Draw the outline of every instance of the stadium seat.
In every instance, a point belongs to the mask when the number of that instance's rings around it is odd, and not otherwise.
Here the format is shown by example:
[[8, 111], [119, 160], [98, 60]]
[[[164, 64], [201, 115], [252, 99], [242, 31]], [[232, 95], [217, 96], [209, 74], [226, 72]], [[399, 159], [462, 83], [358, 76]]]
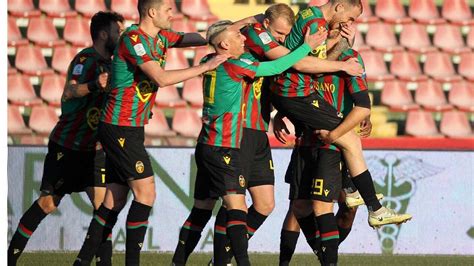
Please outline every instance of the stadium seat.
[[374, 15], [370, 6], [369, 0], [362, 0], [363, 10], [362, 14], [357, 18], [357, 22], [366, 23], [371, 23], [375, 22], [379, 20], [378, 17], [374, 16]]
[[167, 50], [167, 61], [165, 67], [166, 70], [173, 70], [180, 69], [189, 68], [189, 64], [186, 58], [182, 49], [176, 48], [172, 48]]
[[26, 126], [20, 111], [17, 106], [9, 105], [8, 106], [8, 120], [7, 122], [8, 134], [16, 135], [27, 134], [31, 134], [32, 130], [27, 127]]
[[444, 94], [441, 84], [435, 81], [431, 80], [427, 80], [419, 83], [415, 93], [415, 102], [423, 106], [423, 108], [429, 111], [444, 111], [451, 110], [452, 106], [448, 103]]
[[371, 46], [380, 51], [387, 52], [401, 51], [403, 48], [397, 42], [393, 28], [393, 25], [381, 22], [373, 23], [369, 24], [369, 28], [366, 37], [366, 44]]
[[42, 100], [36, 96], [36, 94], [28, 76], [25, 76], [19, 73], [11, 75], [8, 76], [8, 99], [10, 103], [16, 105], [29, 106], [42, 104]]
[[383, 58], [383, 54], [376, 51], [368, 50], [366, 51], [361, 51], [360, 53], [364, 61], [367, 78], [368, 82], [380, 81], [393, 80], [394, 76], [388, 73], [387, 67], [385, 63]]
[[447, 53], [439, 52], [434, 52], [426, 54], [426, 59], [424, 65], [424, 73], [432, 77], [438, 81], [447, 82], [457, 81], [462, 79], [461, 77], [455, 74], [455, 71], [449, 55]]
[[403, 28], [400, 34], [400, 44], [412, 51], [419, 53], [423, 53], [432, 52], [438, 50], [432, 46], [425, 26], [421, 24], [414, 23], [410, 23], [402, 26]]
[[49, 135], [52, 130], [56, 124], [58, 120], [59, 120], [54, 108], [49, 106], [42, 105], [32, 107], [29, 123], [30, 128], [38, 134], [43, 135]]
[[467, 37], [467, 46], [471, 48], [472, 49], [474, 49], [474, 28], [472, 27], [471, 27]]
[[52, 60], [52, 68], [58, 72], [63, 75], [66, 75], [69, 65], [74, 57], [77, 53], [77, 50], [72, 47], [66, 46], [62, 46], [55, 48], [53, 53]]
[[375, 11], [376, 16], [380, 17], [385, 21], [389, 23], [402, 24], [406, 23], [411, 22], [411, 18], [407, 17], [401, 1], [397, 0], [386, 0], [382, 1], [377, 1]]
[[447, 52], [459, 54], [459, 53], [466, 52], [470, 50], [469, 48], [465, 47], [463, 39], [461, 34], [461, 30], [459, 26], [454, 25], [450, 24], [438, 25], [435, 33], [433, 41], [434, 45]]
[[468, 53], [464, 53], [460, 55], [461, 59], [459, 65], [459, 74], [466, 78], [467, 79], [471, 82], [474, 82], [474, 52], [470, 52]]
[[390, 72], [395, 75], [401, 79], [405, 81], [414, 81], [427, 80], [427, 76], [423, 75], [422, 71], [417, 59], [417, 55], [413, 52], [408, 52], [402, 51], [393, 53], [393, 56], [390, 67]]
[[47, 14], [48, 17], [58, 18], [69, 17], [73, 17], [77, 16], [77, 12], [73, 10], [69, 4], [69, 0], [40, 0], [39, 3], [39, 9]]
[[8, 31], [7, 35], [8, 39], [8, 46], [12, 46], [15, 47], [19, 46], [26, 45], [28, 44], [28, 40], [24, 38], [23, 37], [16, 23], [16, 19], [13, 19], [15, 18], [9, 16], [8, 19]]
[[202, 125], [201, 119], [199, 118], [198, 114], [195, 109], [180, 108], [175, 110], [172, 122], [172, 129], [182, 136], [186, 137], [190, 137], [197, 138], [200, 132]]
[[190, 103], [192, 107], [202, 107], [203, 105], [203, 93], [202, 82], [202, 78], [198, 76], [191, 79], [187, 80], [184, 82], [183, 91], [183, 99]]
[[450, 103], [454, 105], [461, 110], [468, 112], [474, 112], [474, 83], [463, 80], [464, 81], [453, 83], [449, 92], [448, 98]]
[[60, 39], [57, 31], [55, 27], [51, 18], [43, 17], [38, 17], [30, 19], [27, 31], [27, 38], [33, 42], [37, 45], [41, 47], [54, 47], [65, 44], [65, 41]]
[[186, 106], [186, 102], [182, 99], [181, 98], [177, 89], [176, 86], [172, 85], [171, 86], [161, 87], [159, 88], [155, 99], [155, 103], [160, 107], [165, 107], [169, 108], [178, 107], [182, 107]]
[[391, 110], [395, 112], [404, 112], [417, 109], [420, 107], [414, 103], [413, 98], [410, 92], [406, 87], [406, 83], [396, 80], [392, 80], [394, 81], [389, 81], [385, 82], [381, 94], [381, 103], [390, 107]]
[[126, 20], [130, 20], [137, 21], [138, 23], [139, 15], [137, 7], [138, 1], [139, 0], [111, 0], [111, 10], [119, 13], [123, 15]]
[[352, 48], [355, 50], [360, 51], [358, 52], [365, 50], [370, 50], [371, 48], [367, 45], [365, 44], [364, 39], [361, 33], [357, 28], [356, 31], [355, 40]]
[[405, 132], [406, 134], [418, 137], [440, 137], [442, 136], [439, 132], [436, 126], [435, 122], [431, 113], [423, 110], [417, 110], [408, 112], [406, 123]]
[[193, 63], [194, 66], [199, 65], [200, 62], [203, 57], [208, 54], [213, 53], [214, 53], [214, 50], [209, 46], [205, 46], [207, 47], [196, 47], [195, 52]]
[[172, 24], [172, 28], [174, 31], [181, 32], [189, 33], [190, 32], [197, 32], [195, 25], [185, 20], [181, 19], [173, 19]]
[[20, 144], [25, 145], [47, 145], [49, 140], [49, 138], [43, 136], [29, 135], [25, 135], [27, 136], [22, 136], [20, 139]]
[[87, 18], [91, 18], [93, 15], [99, 11], [106, 11], [106, 7], [104, 1], [105, 0], [75, 0], [75, 10], [77, 11]]
[[420, 23], [425, 24], [438, 24], [445, 23], [444, 19], [440, 18], [435, 2], [432, 0], [411, 0], [409, 7], [409, 16], [414, 19]]
[[454, 110], [447, 112], [443, 113], [440, 125], [440, 132], [448, 137], [455, 138], [470, 138], [474, 137], [472, 133], [472, 128], [469, 122], [467, 113]]
[[8, 64], [8, 75], [9, 75], [17, 73], [17, 72], [16, 68], [12, 67], [9, 60], [7, 60]]
[[39, 47], [31, 46], [22, 46], [18, 48], [15, 60], [15, 65], [17, 69], [28, 75], [33, 75], [40, 76], [54, 73], [52, 69], [48, 68], [45, 58], [43, 56]]
[[472, 25], [473, 23], [472, 16], [472, 12], [470, 8], [467, 0], [444, 0], [442, 8], [442, 16], [446, 19], [450, 21], [459, 25]]
[[92, 45], [92, 41], [90, 33], [90, 29], [89, 20], [79, 17], [67, 18], [64, 28], [64, 32], [63, 35], [65, 40], [71, 44], [76, 47], [87, 47]]
[[182, 13], [189, 17], [190, 21], [194, 23], [204, 22], [206, 25], [201, 26], [197, 23], [196, 26], [198, 29], [208, 28], [206, 27], [218, 20], [218, 17], [212, 14], [207, 0], [181, 0], [181, 9]]
[[48, 104], [48, 105], [56, 107], [60, 107], [62, 94], [63, 93], [66, 80], [65, 76], [54, 74], [56, 75], [49, 75], [44, 77], [41, 86], [40, 90], [40, 94], [41, 98], [45, 100]]
[[145, 127], [145, 133], [147, 136], [154, 137], [158, 137], [175, 136], [176, 132], [172, 131], [169, 126], [165, 116], [161, 109], [160, 109], [155, 106], [152, 110], [153, 114], [152, 119], [149, 120], [149, 125], [148, 123]]
[[37, 17], [41, 15], [41, 11], [35, 8], [34, 3], [33, 5], [33, 0], [8, 0], [7, 7], [8, 11], [12, 16], [17, 17], [24, 17], [26, 18]]

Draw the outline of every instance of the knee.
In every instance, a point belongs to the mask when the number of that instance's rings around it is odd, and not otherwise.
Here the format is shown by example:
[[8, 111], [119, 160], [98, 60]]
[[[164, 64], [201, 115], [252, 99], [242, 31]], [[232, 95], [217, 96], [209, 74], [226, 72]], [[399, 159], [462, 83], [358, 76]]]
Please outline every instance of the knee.
[[333, 211], [333, 203], [331, 202], [315, 201], [313, 205], [313, 210], [316, 216], [320, 216], [325, 214], [332, 213]]
[[253, 204], [256, 211], [261, 214], [267, 216], [269, 216], [274, 209], [275, 205], [274, 201], [269, 201], [262, 204]]
[[311, 214], [313, 211], [311, 207], [311, 203], [305, 200], [296, 200], [292, 202], [291, 210], [296, 217], [296, 218], [300, 218], [305, 217]]
[[135, 200], [141, 203], [149, 206], [153, 206], [156, 196], [156, 192], [154, 189], [146, 188], [148, 189], [139, 190], [138, 193], [135, 194]]
[[53, 199], [47, 198], [39, 198], [38, 200], [38, 204], [43, 211], [44, 213], [49, 214], [55, 211], [56, 210], [58, 205], [59, 205], [59, 200], [56, 204], [55, 201]]

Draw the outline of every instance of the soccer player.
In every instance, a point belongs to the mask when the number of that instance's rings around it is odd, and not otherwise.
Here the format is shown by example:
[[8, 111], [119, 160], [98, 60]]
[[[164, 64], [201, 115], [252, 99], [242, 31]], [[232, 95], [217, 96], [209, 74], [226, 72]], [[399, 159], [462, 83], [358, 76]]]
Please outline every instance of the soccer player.
[[[102, 149], [96, 150], [98, 118], [100, 110], [103, 106], [105, 90], [108, 84], [108, 73], [111, 67], [111, 57], [123, 27], [124, 18], [119, 14], [112, 12], [98, 12], [91, 18], [90, 31], [93, 42], [92, 46], [84, 49], [77, 54], [69, 65], [66, 82], [61, 103], [61, 115], [58, 122], [49, 137], [48, 151], [45, 161], [40, 196], [24, 214], [20, 220], [17, 230], [13, 236], [8, 249], [8, 265], [15, 265], [19, 257], [22, 253], [29, 239], [44, 218], [57, 209], [64, 195], [85, 190], [96, 212], [105, 197], [105, 159]], [[100, 247], [95, 254], [98, 261], [98, 265], [111, 265], [112, 245], [110, 239], [105, 239], [100, 243]]]
[[89, 265], [100, 243], [111, 231], [117, 219], [119, 213], [126, 203], [128, 192], [132, 190], [134, 197], [127, 218], [126, 245], [126, 265], [139, 265], [139, 257], [148, 225], [148, 218], [156, 196], [153, 170], [144, 146], [144, 127], [148, 121], [158, 88], [183, 81], [213, 69], [227, 59], [225, 56], [218, 56], [207, 62], [187, 69], [167, 71], [163, 69], [168, 48], [182, 45], [187, 36], [169, 30], [172, 17], [172, 10], [167, 1], [159, 0], [138, 0], [138, 9], [140, 16], [139, 24], [135, 24], [127, 28], [121, 37], [115, 51], [112, 66], [112, 76], [111, 89], [107, 96], [105, 106], [100, 117], [99, 130], [99, 137], [106, 153], [106, 166], [109, 171], [110, 183], [108, 184], [104, 201], [91, 221], [85, 241], [74, 265]]

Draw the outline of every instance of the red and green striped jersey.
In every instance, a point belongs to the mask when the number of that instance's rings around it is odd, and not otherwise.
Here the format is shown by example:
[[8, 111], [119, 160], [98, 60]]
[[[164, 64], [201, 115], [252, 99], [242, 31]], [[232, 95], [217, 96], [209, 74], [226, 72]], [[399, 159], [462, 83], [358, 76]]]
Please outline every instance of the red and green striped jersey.
[[[245, 102], [246, 116], [244, 119], [244, 127], [258, 130], [267, 131], [270, 118], [271, 107], [269, 93], [269, 78], [259, 77], [261, 78], [256, 79], [252, 85], [250, 90], [246, 91], [244, 96]], [[272, 49], [277, 47], [280, 45], [274, 38], [259, 22], [248, 26], [242, 30], [242, 34], [246, 37], [245, 45], [252, 55], [260, 61], [266, 61], [265, 53]]]
[[107, 97], [105, 106], [101, 117], [101, 121], [111, 124], [122, 126], [142, 127], [148, 123], [149, 116], [154, 103], [158, 86], [140, 70], [139, 65], [152, 60], [158, 62], [164, 69], [166, 58], [166, 53], [168, 48], [173, 46], [182, 39], [183, 33], [179, 33], [165, 30], [161, 30], [157, 36], [149, 36], [136, 25], [132, 25], [123, 33], [115, 50], [112, 65], [112, 77], [111, 90]]
[[[315, 6], [311, 6], [299, 12], [296, 18], [296, 21], [285, 41], [285, 46], [292, 51], [299, 47], [304, 41], [304, 37], [308, 29], [313, 33], [317, 32], [320, 28], [328, 28], [328, 25], [320, 9]], [[271, 88], [272, 92], [278, 95], [286, 97], [300, 97], [307, 96], [314, 92], [313, 85], [313, 78], [311, 74], [307, 74], [301, 73], [292, 68], [277, 76], [274, 81]], [[322, 59], [326, 59], [326, 41], [322, 44], [308, 54]]]
[[[74, 98], [61, 102], [61, 115], [58, 122], [50, 135], [50, 140], [60, 145], [69, 149], [81, 151], [87, 151], [94, 150], [97, 140], [97, 127], [99, 122], [100, 112], [104, 104], [105, 95], [100, 90], [79, 98]], [[111, 61], [102, 57], [93, 47], [89, 47], [82, 50], [74, 57], [68, 68], [66, 83], [74, 80], [79, 84], [88, 83], [96, 80], [100, 73], [105, 72], [110, 72], [111, 65]]]
[[[244, 92], [249, 89], [250, 85], [254, 80], [259, 63], [251, 54], [245, 53], [238, 59], [229, 59], [214, 70], [204, 73], [203, 86], [204, 102], [202, 116], [202, 128], [197, 142], [213, 146], [233, 148], [240, 148], [243, 126], [242, 121], [246, 111], [244, 107], [243, 96]], [[216, 54], [212, 54], [203, 58], [201, 62], [205, 62], [212, 58]]]

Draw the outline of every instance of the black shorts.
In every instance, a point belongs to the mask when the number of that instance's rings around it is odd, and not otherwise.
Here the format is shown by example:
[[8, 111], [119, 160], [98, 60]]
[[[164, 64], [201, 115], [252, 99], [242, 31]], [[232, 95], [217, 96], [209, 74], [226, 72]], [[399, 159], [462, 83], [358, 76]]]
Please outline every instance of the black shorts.
[[317, 93], [312, 93], [311, 95], [303, 97], [284, 97], [271, 93], [271, 99], [272, 103], [279, 112], [290, 120], [294, 124], [295, 128], [298, 128], [302, 130], [309, 129], [314, 130], [318, 129], [333, 130], [342, 122], [342, 116], [338, 113], [336, 109], [325, 100]]
[[94, 167], [95, 167], [94, 173], [94, 177], [93, 182], [91, 186], [96, 187], [106, 187], [107, 181], [106, 169], [105, 165], [106, 161], [105, 157], [105, 153], [103, 149], [98, 149], [100, 150], [96, 150]]
[[291, 156], [291, 160], [285, 176], [285, 181], [290, 184], [290, 193], [289, 200], [300, 199], [308, 199], [329, 202], [334, 201], [338, 199], [342, 184], [341, 175], [341, 156], [340, 152], [328, 149], [304, 146], [294, 148]]
[[244, 128], [243, 133], [240, 150], [241, 154], [243, 175], [247, 178], [249, 188], [262, 185], [274, 185], [275, 178], [274, 175], [274, 169], [268, 137], [265, 131]]
[[66, 148], [52, 141], [49, 141], [48, 146], [48, 152], [45, 159], [43, 174], [40, 190], [45, 194], [63, 196], [75, 192], [82, 192], [86, 187], [95, 186], [99, 186], [97, 176], [95, 160], [96, 155], [96, 151], [77, 151]]
[[195, 150], [195, 157], [197, 168], [197, 174], [195, 183], [194, 198], [200, 200], [222, 197], [222, 196], [230, 194], [245, 194], [247, 186], [246, 180], [243, 174], [239, 149], [212, 146], [200, 143], [198, 143]]
[[98, 130], [99, 134], [99, 138], [106, 155], [105, 162], [108, 179], [108, 183], [116, 183], [128, 186], [128, 181], [131, 181], [146, 178], [154, 175], [153, 172], [148, 154], [145, 149], [144, 144], [144, 127], [136, 127], [118, 126], [100, 122]]

